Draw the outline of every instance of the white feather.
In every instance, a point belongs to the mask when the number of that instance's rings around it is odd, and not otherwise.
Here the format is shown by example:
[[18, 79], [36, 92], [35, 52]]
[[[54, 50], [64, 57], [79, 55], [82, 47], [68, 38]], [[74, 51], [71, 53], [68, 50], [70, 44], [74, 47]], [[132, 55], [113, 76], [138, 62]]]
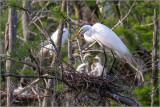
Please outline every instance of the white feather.
[[[40, 53], [39, 51], [39, 55], [42, 55], [40, 56], [45, 55], [49, 50], [50, 55], [53, 55], [54, 51], [54, 48], [52, 44], [48, 42], [50, 44], [48, 44], [41, 48]], [[67, 39], [68, 32], [67, 28], [63, 28], [62, 40], [61, 45], [62, 47], [64, 44]], [[52, 35], [51, 38], [55, 44], [57, 41], [58, 35], [58, 31], [60, 30], [56, 30]]]

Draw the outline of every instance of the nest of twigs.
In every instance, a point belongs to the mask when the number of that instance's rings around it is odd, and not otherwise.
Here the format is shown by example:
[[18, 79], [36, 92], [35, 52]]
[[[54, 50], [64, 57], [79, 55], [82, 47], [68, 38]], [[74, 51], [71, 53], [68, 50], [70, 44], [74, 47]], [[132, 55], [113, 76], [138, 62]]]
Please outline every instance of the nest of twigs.
[[70, 85], [78, 90], [87, 90], [91, 92], [98, 92], [99, 94], [108, 92], [117, 93], [128, 92], [128, 91], [117, 85], [116, 82], [119, 80], [117, 75], [112, 76], [110, 75], [106, 75], [106, 77], [96, 77], [91, 75], [76, 73], [78, 72], [65, 72], [64, 74], [64, 78]]

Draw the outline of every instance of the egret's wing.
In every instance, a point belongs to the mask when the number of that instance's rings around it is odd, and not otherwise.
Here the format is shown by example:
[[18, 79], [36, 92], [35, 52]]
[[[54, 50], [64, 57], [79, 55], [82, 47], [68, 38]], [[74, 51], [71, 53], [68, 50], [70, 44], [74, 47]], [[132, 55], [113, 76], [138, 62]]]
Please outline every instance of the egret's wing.
[[120, 50], [122, 52], [126, 51], [127, 47], [125, 45], [121, 40], [112, 30], [105, 26], [99, 23], [98, 23], [94, 25], [93, 25], [92, 29], [93, 33], [93, 35], [96, 39], [97, 40], [105, 46], [109, 48], [110, 49]]
[[132, 56], [132, 55], [128, 49], [118, 36], [110, 29], [104, 25], [99, 23], [97, 23], [93, 25], [92, 30], [93, 33], [92, 34], [96, 39], [97, 41], [110, 49], [114, 52], [121, 58], [123, 58], [132, 63], [132, 62], [135, 63], [136, 63], [133, 57]]
[[64, 28], [63, 30], [62, 41], [61, 45], [62, 47], [67, 39], [68, 33], [68, 32], [67, 28]]
[[[67, 28], [63, 28], [62, 41], [61, 45], [63, 46], [65, 42], [67, 39], [68, 32]], [[54, 42], [55, 44], [57, 41], [58, 35], [58, 31], [60, 30], [56, 30], [52, 35], [51, 38]]]
[[76, 71], [80, 72], [80, 70], [86, 66], [86, 65], [87, 64], [83, 63], [81, 64], [77, 67]]
[[52, 34], [51, 38], [54, 42], [55, 43], [56, 43], [58, 34], [58, 29]]

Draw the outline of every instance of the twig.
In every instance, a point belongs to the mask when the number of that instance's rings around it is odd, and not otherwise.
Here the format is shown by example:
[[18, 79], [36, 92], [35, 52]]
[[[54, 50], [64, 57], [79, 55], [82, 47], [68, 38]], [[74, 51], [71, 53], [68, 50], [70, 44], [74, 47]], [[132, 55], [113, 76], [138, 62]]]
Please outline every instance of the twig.
[[[37, 65], [34, 64], [28, 61], [15, 59], [13, 58], [8, 58], [6, 59], [10, 60], [22, 63], [36, 68]], [[43, 71], [47, 73], [50, 73], [54, 70], [58, 70], [56, 69], [49, 70], [43, 67], [39, 67], [41, 71]]]
[[31, 87], [32, 91], [36, 94], [34, 95], [37, 95], [39, 106], [40, 107], [41, 107], [41, 101], [40, 96], [33, 87]]
[[77, 41], [79, 50], [80, 52], [80, 56], [82, 63], [86, 63], [85, 62], [83, 58], [82, 51], [80, 44], [79, 38], [77, 36]]
[[153, 23], [142, 25], [140, 26], [143, 27], [150, 26], [154, 25], [154, 21]]
[[[37, 83], [38, 82], [42, 79], [44, 78], [39, 78], [35, 80], [28, 85], [23, 88], [22, 90], [15, 94], [18, 95], [19, 95], [27, 89], [31, 87], [32, 87], [32, 85]], [[45, 74], [42, 76], [49, 76], [49, 74]]]
[[112, 30], [116, 28], [119, 24], [121, 24], [123, 20], [127, 18], [130, 13], [132, 8], [133, 8], [134, 5], [136, 0], [134, 0], [134, 1], [128, 12], [122, 19], [118, 21], [116, 25], [112, 28]]
[[141, 25], [141, 27], [151, 26], [155, 24], [158, 20], [156, 20], [152, 23]]

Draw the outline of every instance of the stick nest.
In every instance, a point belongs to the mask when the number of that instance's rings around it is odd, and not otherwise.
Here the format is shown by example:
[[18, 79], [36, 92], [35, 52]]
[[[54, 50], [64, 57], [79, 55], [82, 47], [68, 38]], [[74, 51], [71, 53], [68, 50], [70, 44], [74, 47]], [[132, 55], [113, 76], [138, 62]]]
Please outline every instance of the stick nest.
[[83, 89], [91, 91], [98, 92], [99, 94], [102, 93], [109, 91], [107, 92], [117, 93], [128, 92], [128, 91], [117, 85], [116, 84], [117, 81], [119, 80], [117, 75], [112, 76], [108, 75], [105, 76], [107, 77], [95, 77], [90, 75], [77, 73], [78, 72], [64, 72], [64, 78], [71, 86], [76, 88], [77, 90], [81, 90]]

